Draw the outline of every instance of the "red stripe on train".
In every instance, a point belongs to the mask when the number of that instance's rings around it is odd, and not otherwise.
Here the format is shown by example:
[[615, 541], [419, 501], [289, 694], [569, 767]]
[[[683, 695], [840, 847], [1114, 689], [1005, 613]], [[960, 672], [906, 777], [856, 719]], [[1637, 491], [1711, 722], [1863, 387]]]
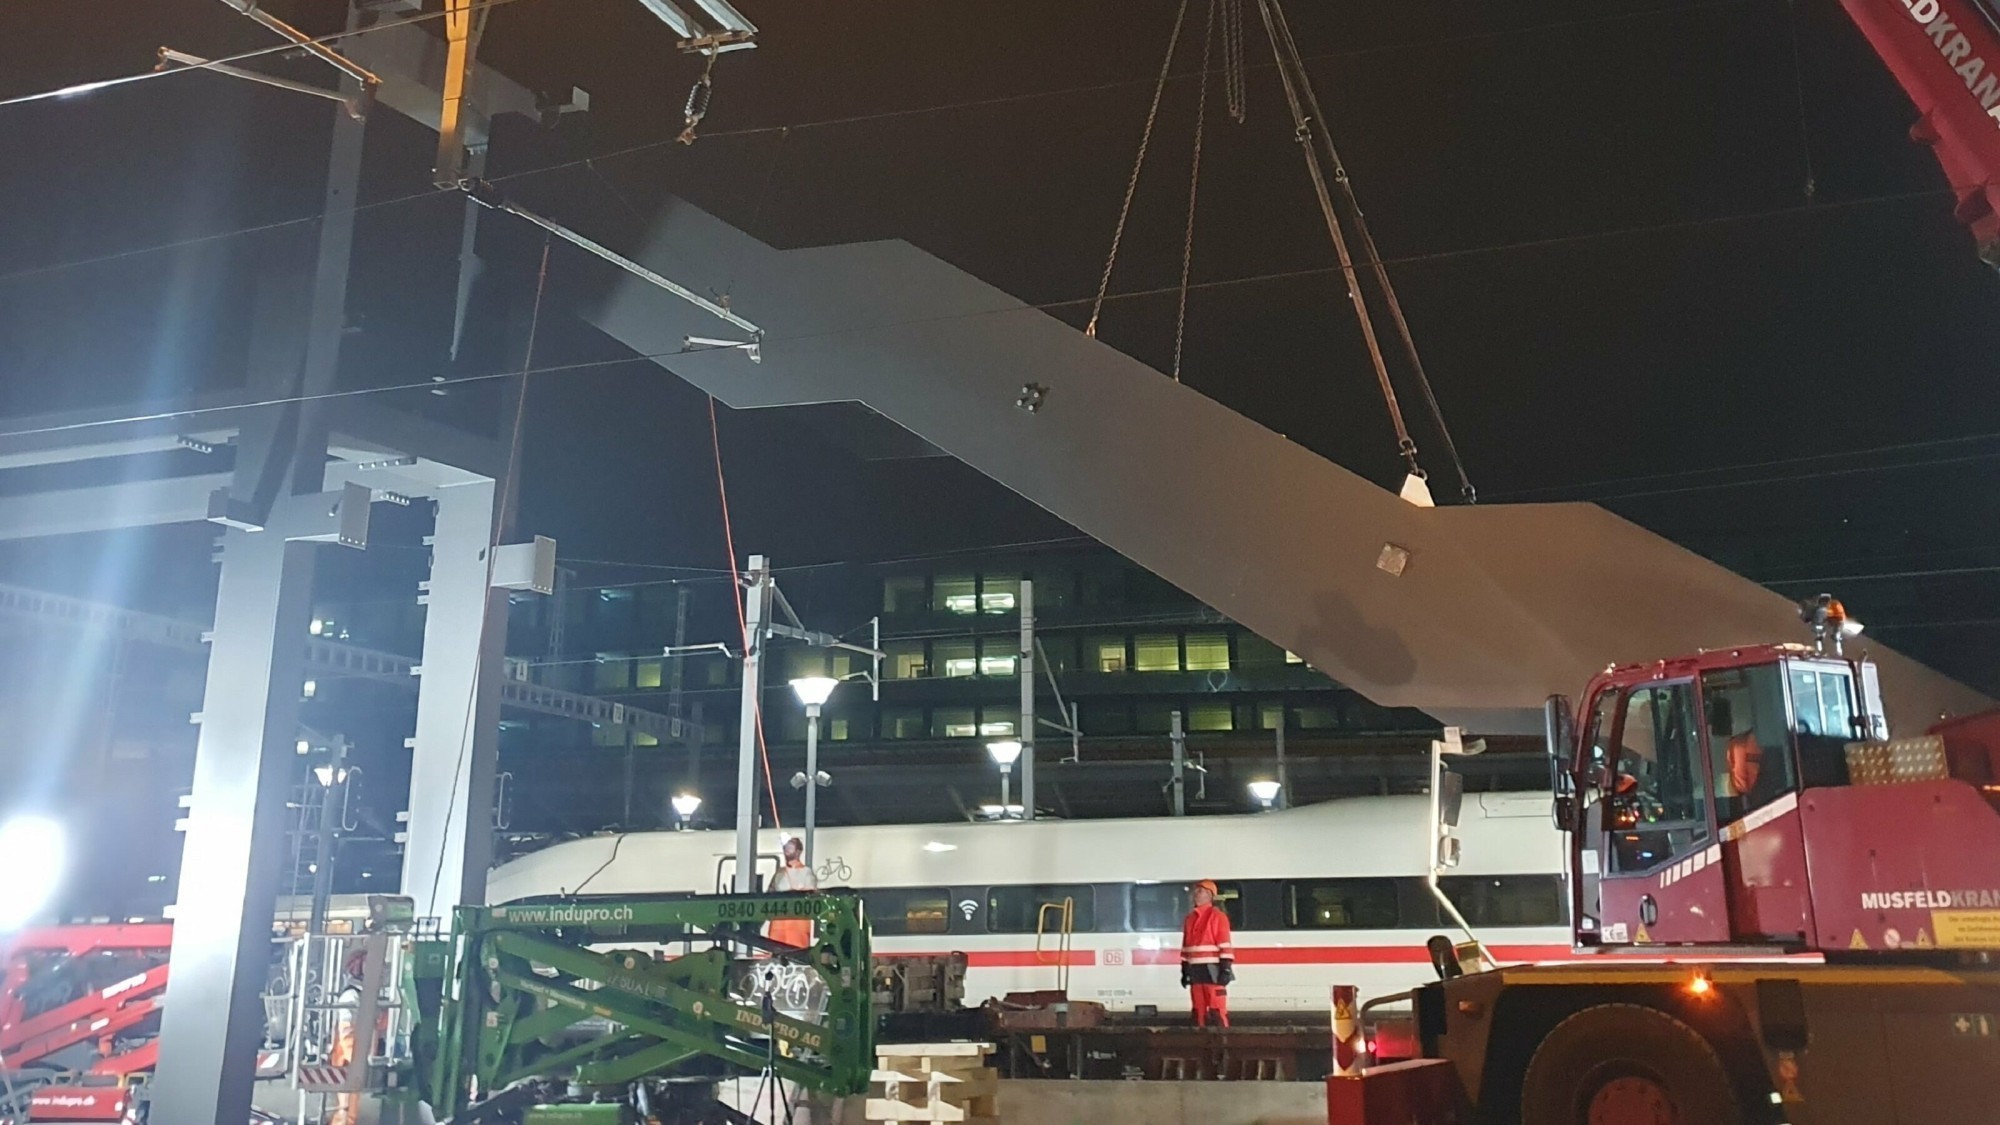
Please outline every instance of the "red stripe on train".
[[[1345, 945], [1337, 946], [1246, 947], [1236, 950], [1236, 964], [1428, 964], [1428, 954], [1422, 946], [1390, 945]], [[1113, 949], [1102, 951], [1112, 956], [1101, 958], [1095, 950], [1071, 950], [1067, 962], [1070, 966], [1119, 967], [1121, 953], [1133, 965], [1179, 965], [1179, 949]], [[1058, 962], [1056, 953], [1030, 950], [966, 951], [968, 967], [1029, 968], [1052, 966]], [[1499, 945], [1491, 947], [1492, 954], [1504, 963], [1567, 959], [1575, 955], [1567, 945]], [[943, 951], [875, 951], [878, 959], [945, 955]]]

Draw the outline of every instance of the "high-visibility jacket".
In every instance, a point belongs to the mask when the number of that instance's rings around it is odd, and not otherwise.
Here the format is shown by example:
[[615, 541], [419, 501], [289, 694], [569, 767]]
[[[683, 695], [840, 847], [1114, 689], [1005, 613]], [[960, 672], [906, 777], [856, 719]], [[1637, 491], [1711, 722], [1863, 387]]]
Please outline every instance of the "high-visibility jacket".
[[[773, 941], [797, 948], [804, 948], [812, 943], [813, 925], [810, 919], [804, 918], [776, 919], [766, 925], [766, 936]], [[795, 892], [812, 892], [818, 889], [814, 873], [801, 862], [791, 862], [774, 874], [767, 888], [772, 893]]]
[[1195, 983], [1228, 984], [1233, 978], [1233, 937], [1231, 925], [1226, 913], [1215, 905], [1195, 906], [1185, 917], [1182, 931], [1181, 959], [1190, 981]]

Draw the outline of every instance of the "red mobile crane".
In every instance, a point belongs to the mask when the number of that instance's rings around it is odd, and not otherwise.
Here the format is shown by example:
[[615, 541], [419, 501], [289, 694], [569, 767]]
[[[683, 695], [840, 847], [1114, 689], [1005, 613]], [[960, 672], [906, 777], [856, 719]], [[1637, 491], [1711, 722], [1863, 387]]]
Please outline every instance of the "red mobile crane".
[[1838, 603], [1824, 598], [1809, 608], [1819, 643], [1759, 645], [1609, 669], [1589, 682], [1579, 708], [1556, 696], [1546, 710], [1557, 824], [1568, 836], [1573, 941], [1583, 960], [1463, 973], [1446, 940], [1431, 943], [1441, 979], [1410, 993], [1421, 1057], [1328, 1080], [1332, 1125], [1433, 1125], [1517, 1121], [1529, 1125], [1862, 1125], [2000, 1122], [2000, 715], [1944, 722], [1924, 737], [1889, 739], [1873, 665], [1839, 652], [1846, 621]]
[[1922, 115], [1911, 131], [1914, 139], [1931, 145], [1957, 198], [1957, 217], [1971, 229], [1983, 260], [2000, 268], [2000, 29], [1991, 0], [1842, 0], [1843, 6], [1897, 78]]
[[129, 1106], [129, 1082], [153, 1069], [157, 1052], [157, 1015], [167, 980], [171, 925], [164, 923], [72, 925], [26, 931], [0, 943], [0, 1122], [122, 1121]]

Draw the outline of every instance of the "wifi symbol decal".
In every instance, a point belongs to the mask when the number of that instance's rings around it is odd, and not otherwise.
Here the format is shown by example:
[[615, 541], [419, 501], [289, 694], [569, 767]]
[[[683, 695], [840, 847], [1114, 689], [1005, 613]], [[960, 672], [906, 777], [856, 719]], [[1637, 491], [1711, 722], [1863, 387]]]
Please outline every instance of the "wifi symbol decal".
[[968, 899], [959, 901], [957, 906], [966, 921], [970, 922], [978, 908], [977, 900]]

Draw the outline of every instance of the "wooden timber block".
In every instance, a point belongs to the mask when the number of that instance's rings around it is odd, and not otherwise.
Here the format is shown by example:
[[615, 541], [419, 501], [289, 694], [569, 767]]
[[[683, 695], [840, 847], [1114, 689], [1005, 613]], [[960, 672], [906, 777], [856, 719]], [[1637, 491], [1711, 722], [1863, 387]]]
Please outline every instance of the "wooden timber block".
[[886, 1044], [877, 1047], [878, 1065], [871, 1073], [871, 1081], [879, 1090], [864, 1102], [864, 1117], [870, 1121], [974, 1122], [998, 1120], [998, 1070], [983, 1064], [994, 1047], [991, 1043], [936, 1043], [928, 1044]]

